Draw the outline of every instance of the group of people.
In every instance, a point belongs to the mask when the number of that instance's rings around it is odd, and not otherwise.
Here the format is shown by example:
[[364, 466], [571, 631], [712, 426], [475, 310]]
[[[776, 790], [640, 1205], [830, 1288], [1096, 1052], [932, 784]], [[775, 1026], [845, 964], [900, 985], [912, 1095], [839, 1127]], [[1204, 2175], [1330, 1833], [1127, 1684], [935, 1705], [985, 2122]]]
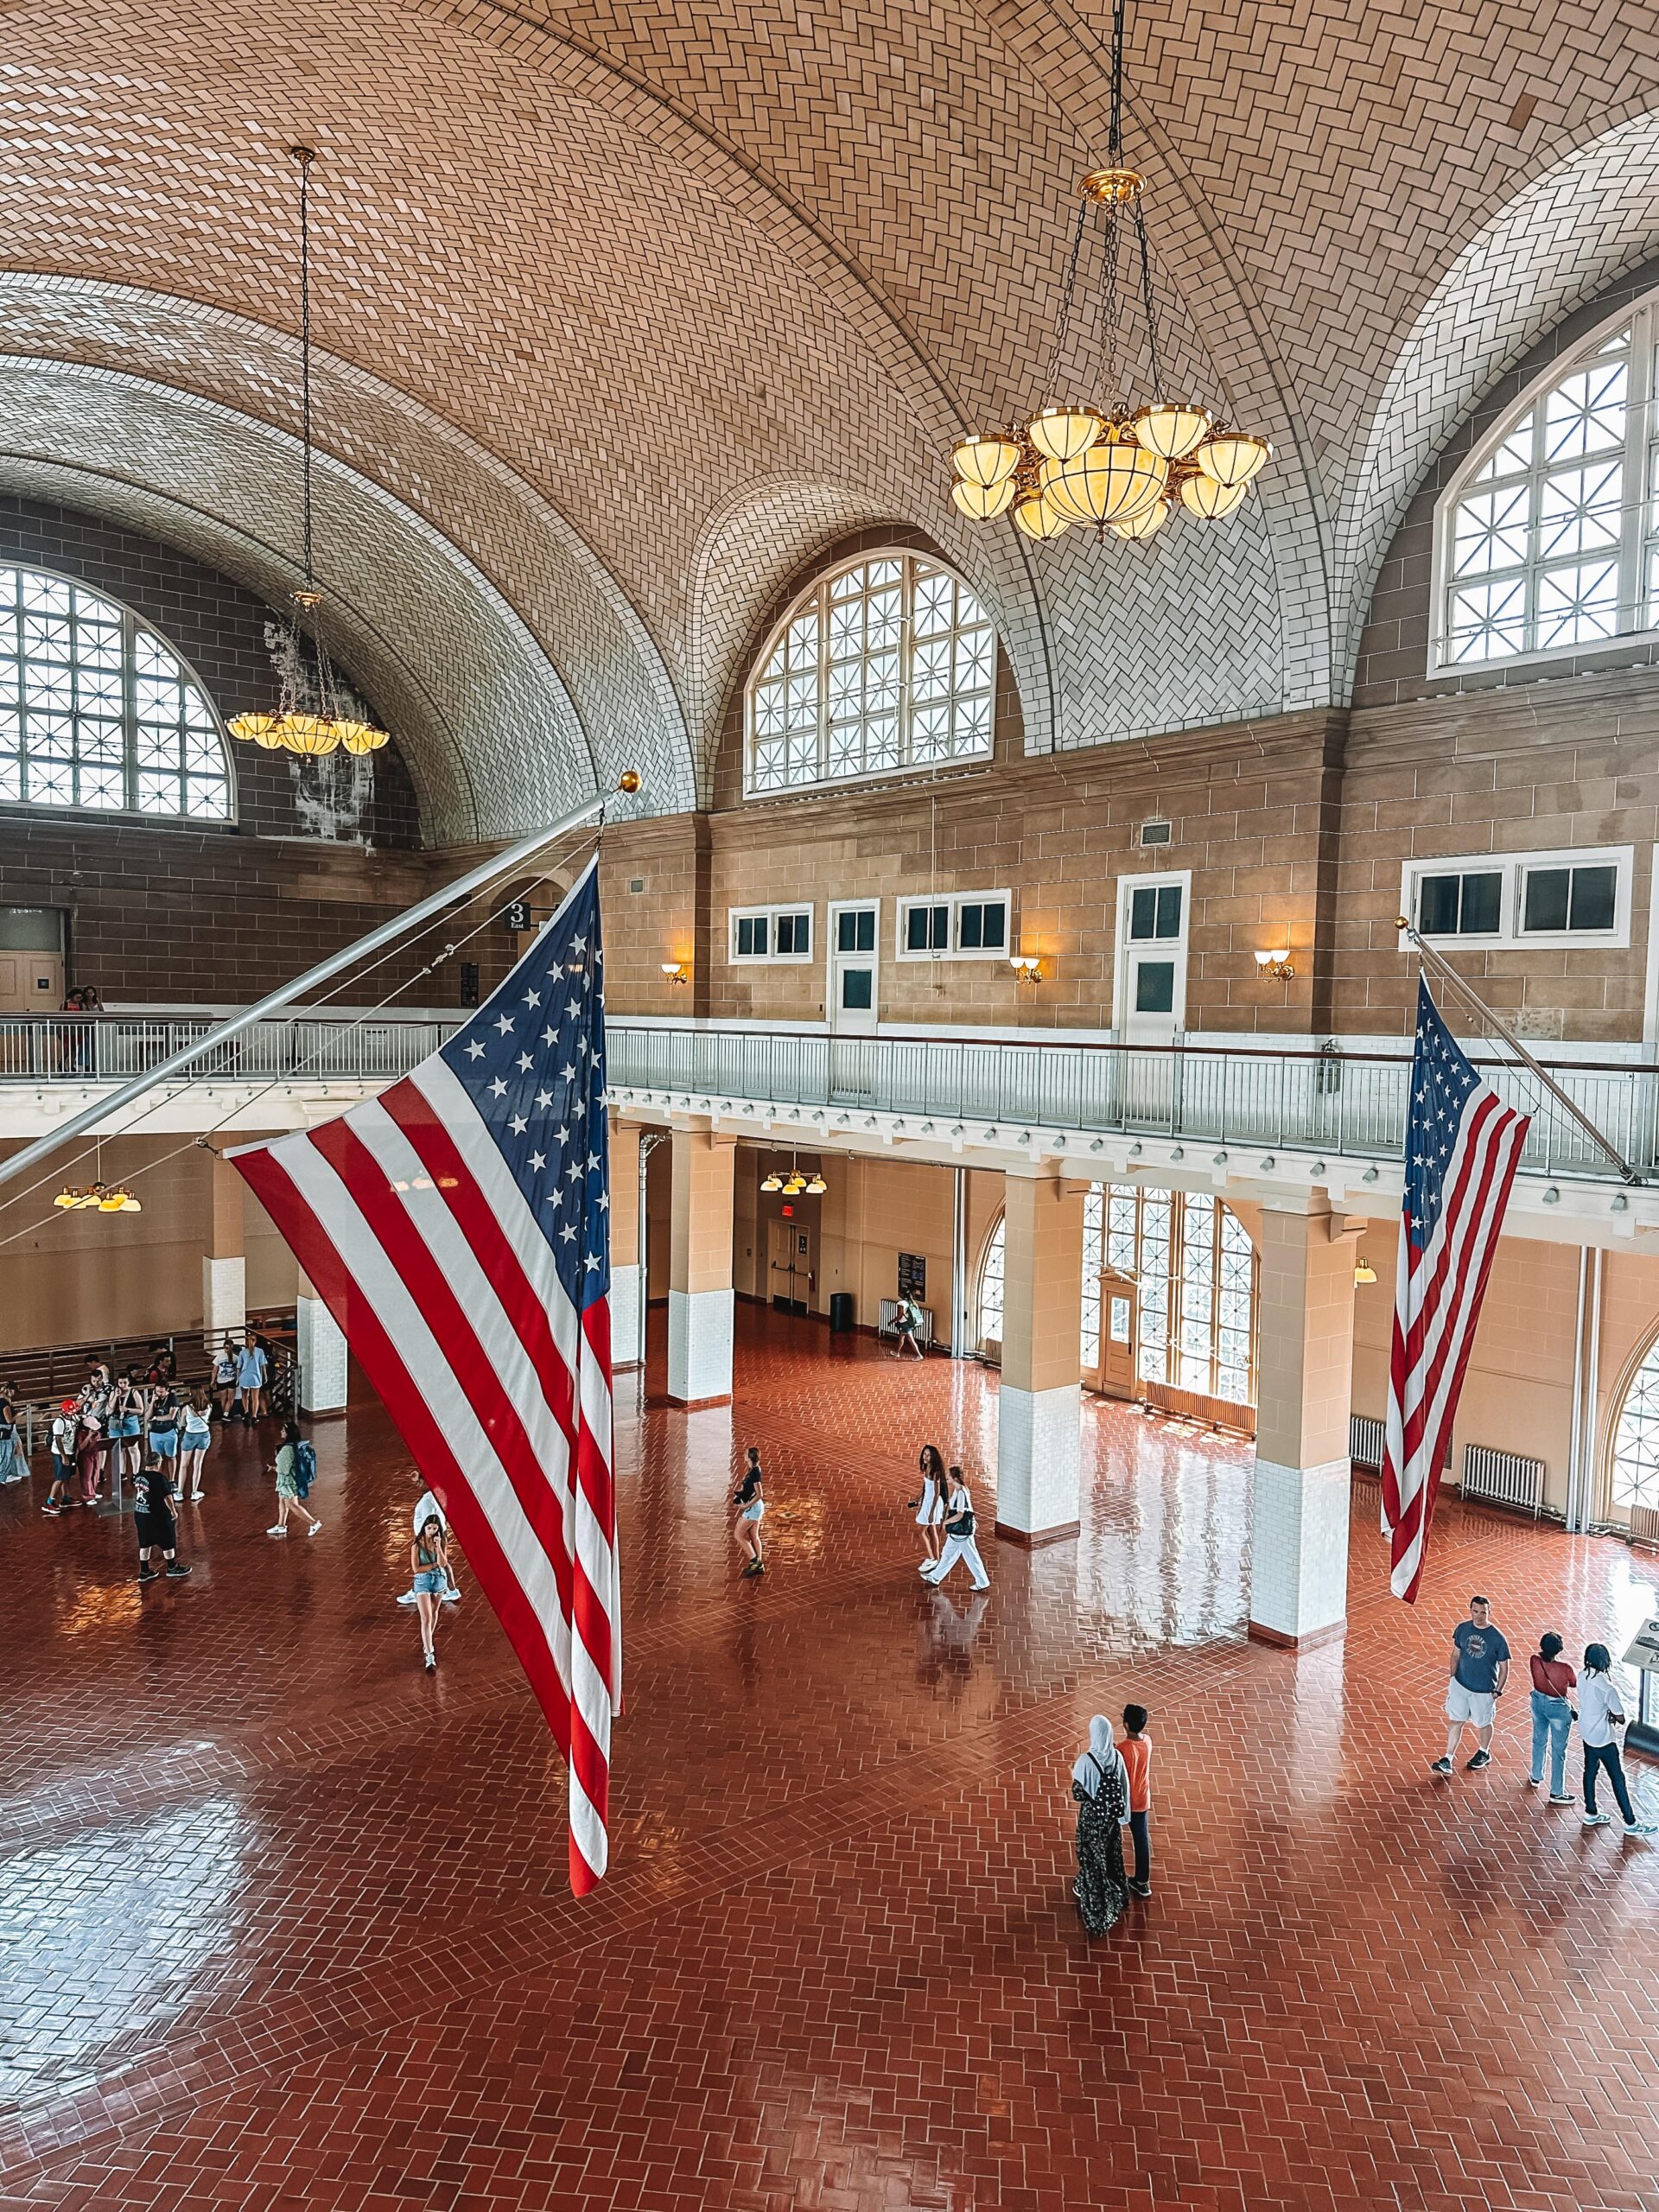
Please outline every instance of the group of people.
[[922, 1579], [937, 1587], [944, 1584], [958, 1562], [967, 1565], [976, 1591], [988, 1590], [990, 1582], [976, 1543], [976, 1519], [971, 1493], [958, 1465], [946, 1465], [937, 1446], [925, 1445], [919, 1456], [920, 1496], [907, 1502], [920, 1531], [924, 1554], [918, 1570]]
[[[1659, 1833], [1659, 1824], [1640, 1818], [1630, 1796], [1616, 1731], [1627, 1726], [1608, 1648], [1599, 1641], [1586, 1645], [1582, 1676], [1563, 1657], [1564, 1640], [1558, 1631], [1544, 1632], [1529, 1662], [1532, 1735], [1528, 1787], [1542, 1790], [1548, 1758], [1548, 1803], [1565, 1807], [1580, 1802], [1567, 1788], [1566, 1756], [1571, 1729], [1577, 1721], [1583, 1754], [1582, 1824], [1588, 1828], [1609, 1825], [1612, 1815], [1598, 1803], [1598, 1783], [1605, 1777], [1622, 1818], [1624, 1837], [1646, 1840]], [[1473, 1729], [1477, 1749], [1464, 1763], [1465, 1771], [1479, 1772], [1491, 1764], [1497, 1703], [1507, 1688], [1511, 1654], [1506, 1639], [1493, 1620], [1489, 1599], [1478, 1593], [1469, 1599], [1468, 1617], [1453, 1630], [1445, 1709], [1447, 1725], [1445, 1752], [1431, 1764], [1437, 1776], [1452, 1775], [1465, 1727]]]
[[[1117, 1738], [1109, 1718], [1096, 1714], [1090, 1722], [1089, 1744], [1072, 1767], [1071, 1794], [1078, 1807], [1076, 1840], [1077, 1871], [1072, 1891], [1087, 1934], [1092, 1936], [1107, 1933], [1121, 1916], [1130, 1897], [1151, 1897], [1150, 1789], [1151, 1750], [1147, 1708], [1132, 1703], [1122, 1709], [1122, 1738]], [[1126, 1872], [1122, 1837], [1127, 1827], [1134, 1849], [1134, 1872]]]

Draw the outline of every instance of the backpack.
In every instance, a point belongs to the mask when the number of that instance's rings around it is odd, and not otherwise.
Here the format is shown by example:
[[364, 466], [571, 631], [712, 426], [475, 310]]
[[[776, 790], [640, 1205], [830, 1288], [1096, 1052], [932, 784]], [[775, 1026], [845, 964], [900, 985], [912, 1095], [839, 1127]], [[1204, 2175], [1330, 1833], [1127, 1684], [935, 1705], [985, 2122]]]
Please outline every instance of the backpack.
[[308, 1440], [302, 1440], [295, 1445], [295, 1474], [299, 1497], [302, 1500], [307, 1498], [316, 1478], [317, 1464], [314, 1445]]

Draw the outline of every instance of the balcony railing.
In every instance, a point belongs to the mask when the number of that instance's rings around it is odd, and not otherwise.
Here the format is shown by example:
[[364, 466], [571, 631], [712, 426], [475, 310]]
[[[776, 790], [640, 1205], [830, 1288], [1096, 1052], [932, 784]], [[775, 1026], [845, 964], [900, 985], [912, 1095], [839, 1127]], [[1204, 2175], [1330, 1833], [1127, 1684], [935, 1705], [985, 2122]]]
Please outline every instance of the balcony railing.
[[[458, 1025], [442, 1019], [389, 1016], [334, 1020], [299, 1015], [260, 1023], [225, 1046], [207, 1051], [178, 1080], [227, 1082], [391, 1080], [403, 1074], [438, 1047]], [[40, 1084], [121, 1082], [159, 1065], [180, 1048], [211, 1033], [216, 1020], [160, 1014], [90, 1017], [0, 1016], [0, 1081]]]
[[[1410, 1065], [1408, 1054], [988, 1041], [969, 1039], [839, 1038], [740, 1029], [637, 1027], [613, 1019], [607, 1041], [610, 1084], [747, 1104], [860, 1110], [933, 1121], [944, 1134], [960, 1122], [1017, 1137], [1023, 1129], [1152, 1135], [1210, 1145], [1399, 1160], [1403, 1147]], [[1659, 1071], [1648, 1067], [1548, 1063], [1553, 1078], [1640, 1173], [1653, 1169]], [[1477, 1060], [1502, 1098], [1534, 1116], [1522, 1168], [1546, 1175], [1617, 1177], [1618, 1170], [1565, 1110], [1525, 1070]]]

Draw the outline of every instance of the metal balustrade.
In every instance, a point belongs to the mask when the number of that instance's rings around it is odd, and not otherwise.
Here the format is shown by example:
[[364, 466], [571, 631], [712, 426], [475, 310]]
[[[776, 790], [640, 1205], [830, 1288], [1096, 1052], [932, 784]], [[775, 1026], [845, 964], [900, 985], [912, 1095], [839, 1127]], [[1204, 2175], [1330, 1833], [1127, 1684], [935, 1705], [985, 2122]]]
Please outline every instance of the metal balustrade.
[[[358, 1020], [299, 1016], [262, 1022], [222, 1046], [209, 1051], [175, 1080], [186, 1082], [389, 1081], [404, 1073], [439, 1046], [458, 1025], [450, 1020], [377, 1015]], [[177, 1050], [212, 1033], [215, 1020], [160, 1014], [92, 1017], [0, 1016], [0, 1081], [37, 1084], [122, 1082], [160, 1065]]]
[[[960, 1122], [1007, 1136], [1026, 1129], [1147, 1135], [1268, 1154], [1295, 1152], [1399, 1160], [1406, 1122], [1410, 1063], [1408, 1054], [998, 1041], [963, 1039], [839, 1038], [743, 1028], [637, 1027], [616, 1017], [607, 1031], [607, 1074], [612, 1085], [743, 1103], [874, 1112], [932, 1121], [948, 1134]], [[1641, 1173], [1653, 1171], [1659, 1071], [1648, 1067], [1546, 1063], [1562, 1088]], [[1477, 1060], [1501, 1097], [1533, 1116], [1522, 1168], [1539, 1174], [1618, 1179], [1618, 1171], [1558, 1103], [1523, 1068]]]

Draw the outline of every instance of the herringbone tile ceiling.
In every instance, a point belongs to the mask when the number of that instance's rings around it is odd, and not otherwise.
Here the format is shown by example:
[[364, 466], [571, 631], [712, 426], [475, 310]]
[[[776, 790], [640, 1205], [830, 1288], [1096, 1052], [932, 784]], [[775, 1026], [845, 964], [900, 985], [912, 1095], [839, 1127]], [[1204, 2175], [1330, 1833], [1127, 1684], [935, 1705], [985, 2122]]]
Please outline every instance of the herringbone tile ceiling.
[[119, 496], [171, 512], [194, 547], [273, 591], [292, 565], [296, 310], [290, 139], [317, 143], [318, 335], [340, 640], [397, 692], [433, 835], [465, 837], [533, 820], [629, 755], [648, 765], [654, 809], [690, 804], [753, 624], [794, 569], [851, 524], [893, 521], [929, 529], [996, 609], [1036, 746], [1071, 746], [1340, 698], [1369, 580], [1407, 495], [1458, 418], [1549, 326], [1654, 249], [1659, 52], [1649, 7], [1508, 0], [1381, 11], [1356, 0], [1279, 7], [1142, 0], [1131, 10], [1130, 155], [1148, 174], [1152, 223], [1185, 378], [1270, 433], [1279, 455], [1260, 495], [1228, 526], [1175, 528], [1146, 550], [1065, 539], [1041, 552], [957, 524], [944, 498], [950, 437], [1039, 399], [1077, 178], [1105, 152], [1107, 0], [893, 0], [860, 7], [761, 0], [290, 0], [11, 2], [0, 64], [0, 344], [32, 364], [0, 378], [0, 472], [95, 507]]

